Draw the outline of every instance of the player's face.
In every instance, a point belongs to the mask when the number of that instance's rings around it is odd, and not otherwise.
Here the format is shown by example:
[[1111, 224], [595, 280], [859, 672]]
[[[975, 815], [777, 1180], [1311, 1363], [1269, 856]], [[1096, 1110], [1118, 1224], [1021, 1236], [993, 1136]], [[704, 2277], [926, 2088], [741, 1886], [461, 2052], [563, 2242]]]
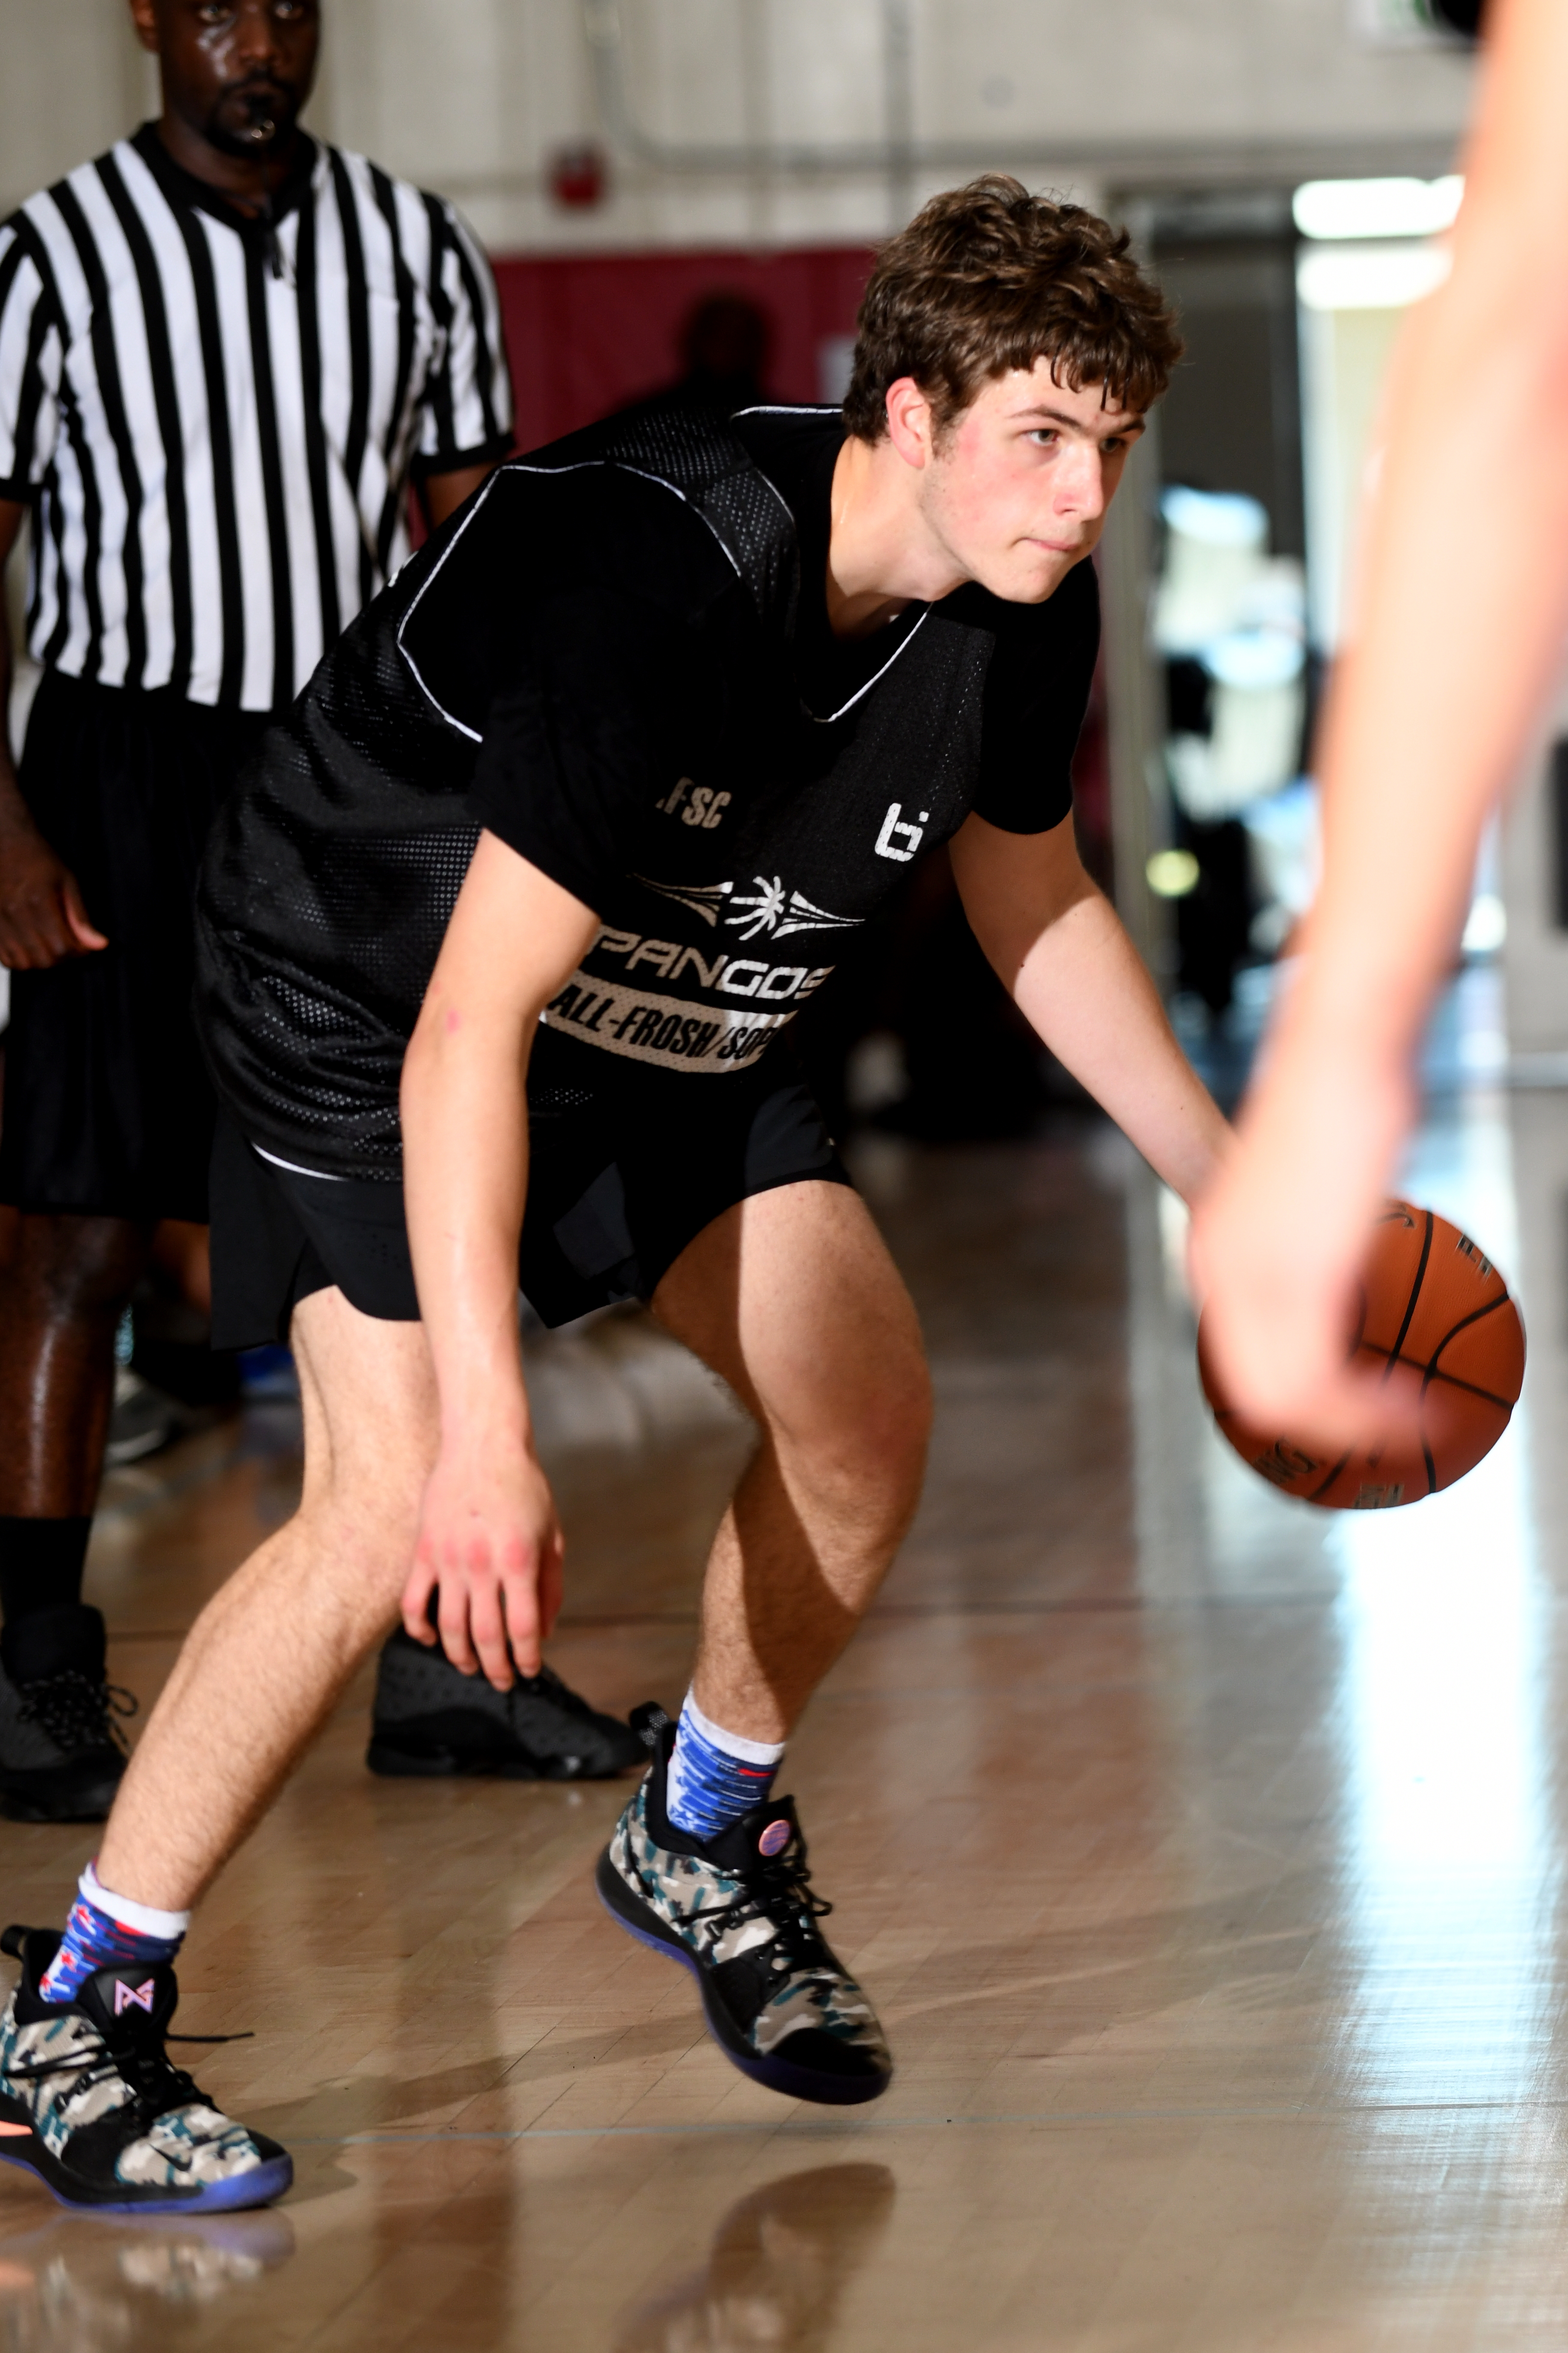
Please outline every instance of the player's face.
[[192, 129], [222, 153], [264, 161], [288, 151], [297, 118], [312, 87], [320, 37], [318, 0], [132, 0], [139, 29], [159, 56], [166, 103]]
[[1144, 428], [1141, 415], [1104, 405], [1103, 385], [1074, 387], [1053, 381], [1048, 362], [1042, 358], [1030, 372], [1016, 370], [985, 383], [935, 449], [921, 477], [921, 501], [927, 522], [956, 560], [964, 575], [1009, 602], [1037, 603], [1048, 598], [1072, 566], [1094, 549], [1131, 447]]

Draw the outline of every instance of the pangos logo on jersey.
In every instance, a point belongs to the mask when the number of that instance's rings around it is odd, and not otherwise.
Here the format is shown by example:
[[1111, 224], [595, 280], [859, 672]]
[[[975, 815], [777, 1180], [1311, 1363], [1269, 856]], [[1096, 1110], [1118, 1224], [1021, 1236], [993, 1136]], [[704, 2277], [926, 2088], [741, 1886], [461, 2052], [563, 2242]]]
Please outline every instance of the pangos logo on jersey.
[[840, 915], [820, 907], [797, 890], [791, 889], [777, 876], [755, 875], [746, 886], [729, 881], [705, 885], [669, 884], [644, 877], [634, 877], [642, 886], [689, 909], [712, 928], [735, 928], [747, 943], [763, 934], [776, 940], [808, 931], [835, 931], [858, 927], [864, 918]]
[[730, 1009], [693, 1011], [689, 1004], [656, 994], [602, 983], [578, 971], [544, 1011], [543, 1021], [620, 1055], [666, 1067], [721, 1072], [739, 1068], [760, 1053], [773, 1032], [786, 1024], [793, 1013], [751, 1014]]
[[[830, 976], [834, 966], [786, 964], [721, 952], [709, 958], [693, 946], [605, 926], [595, 944], [594, 957], [622, 960], [627, 978], [624, 984], [577, 970], [546, 1010], [545, 1020], [621, 1055], [672, 1068], [721, 1072], [753, 1060], [804, 1001]], [[740, 892], [732, 882], [686, 887], [643, 881], [645, 886], [694, 911], [715, 930], [721, 922], [739, 929], [743, 944], [764, 934], [775, 941], [798, 932], [855, 928], [862, 919], [835, 915], [785, 887], [780, 879], [757, 877], [750, 892]], [[630, 975], [644, 970], [658, 978], [743, 1003], [698, 1007], [631, 980]]]

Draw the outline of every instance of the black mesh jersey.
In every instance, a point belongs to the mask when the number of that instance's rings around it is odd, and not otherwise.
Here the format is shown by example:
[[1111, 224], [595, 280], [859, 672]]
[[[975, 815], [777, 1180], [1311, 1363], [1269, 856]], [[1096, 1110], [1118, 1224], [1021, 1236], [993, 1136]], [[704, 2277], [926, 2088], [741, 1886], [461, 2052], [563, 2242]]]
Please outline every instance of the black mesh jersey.
[[481, 825], [598, 913], [599, 938], [543, 1016], [562, 1034], [686, 1082], [748, 1068], [832, 971], [844, 945], [921, 851], [952, 835], [973, 808], [1015, 832], [1047, 830], [1070, 809], [1069, 766], [1099, 644], [1093, 569], [1080, 564], [1045, 606], [1007, 606], [973, 585], [848, 645], [832, 639], [824, 596], [830, 481], [843, 428], [837, 411], [765, 408], [724, 424], [678, 409], [635, 411], [502, 467], [349, 628], [237, 786], [214, 829], [198, 898], [198, 1013], [216, 1080], [256, 1143], [306, 1169], [373, 1179], [399, 1174], [398, 1082], [403, 1054]]

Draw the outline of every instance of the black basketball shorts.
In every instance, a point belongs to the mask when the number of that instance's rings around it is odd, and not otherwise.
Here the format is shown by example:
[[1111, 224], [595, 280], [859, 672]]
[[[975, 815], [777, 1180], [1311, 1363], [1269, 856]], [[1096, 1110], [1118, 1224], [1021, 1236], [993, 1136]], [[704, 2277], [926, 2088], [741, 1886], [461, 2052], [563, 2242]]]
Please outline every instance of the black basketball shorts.
[[26, 1211], [105, 1215], [151, 1222], [165, 1217], [205, 1220], [215, 1101], [192, 1021], [195, 877], [211, 818], [268, 723], [265, 715], [209, 710], [170, 692], [111, 689], [47, 671], [34, 700], [18, 779], [35, 823], [78, 880], [89, 914], [110, 944], [42, 970], [13, 973], [0, 1137], [0, 1201]]
[[[752, 1070], [709, 1080], [647, 1070], [540, 1030], [530, 1069], [530, 1181], [520, 1252], [520, 1289], [544, 1324], [554, 1327], [616, 1301], [647, 1299], [686, 1246], [730, 1206], [752, 1196], [801, 1181], [851, 1182], [787, 1044], [780, 1043]], [[287, 1165], [248, 1142], [231, 1111], [220, 1111], [211, 1175], [214, 1346], [241, 1348], [285, 1339], [293, 1307], [314, 1292], [335, 1285], [360, 1313], [383, 1321], [419, 1319], [400, 1184], [339, 1179]]]

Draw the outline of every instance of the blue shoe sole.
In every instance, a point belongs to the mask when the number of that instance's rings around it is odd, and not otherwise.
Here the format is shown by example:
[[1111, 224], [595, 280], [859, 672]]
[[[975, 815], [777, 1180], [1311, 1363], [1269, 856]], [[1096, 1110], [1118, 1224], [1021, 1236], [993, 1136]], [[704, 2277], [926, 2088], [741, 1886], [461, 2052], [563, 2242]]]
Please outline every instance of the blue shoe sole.
[[738, 2047], [731, 2039], [734, 2031], [699, 1961], [676, 1937], [633, 1920], [606, 1888], [604, 1877], [608, 1874], [628, 1905], [637, 1901], [606, 1856], [602, 1856], [595, 1884], [603, 1906], [624, 1931], [645, 1947], [679, 1963], [696, 1978], [709, 2031], [731, 2063], [752, 2080], [783, 2095], [820, 2105], [861, 2105], [881, 2096], [890, 2084], [891, 2075], [847, 2076], [798, 2067], [781, 2056], [762, 2057]]
[[120, 2202], [72, 2197], [51, 2182], [34, 2158], [11, 2151], [0, 2141], [0, 2161], [26, 2172], [47, 2189], [58, 2203], [74, 2212], [124, 2216], [206, 2213], [236, 2211], [269, 2204], [288, 2190], [293, 2180], [293, 2160], [286, 2155], [183, 2197], [140, 2199]]

